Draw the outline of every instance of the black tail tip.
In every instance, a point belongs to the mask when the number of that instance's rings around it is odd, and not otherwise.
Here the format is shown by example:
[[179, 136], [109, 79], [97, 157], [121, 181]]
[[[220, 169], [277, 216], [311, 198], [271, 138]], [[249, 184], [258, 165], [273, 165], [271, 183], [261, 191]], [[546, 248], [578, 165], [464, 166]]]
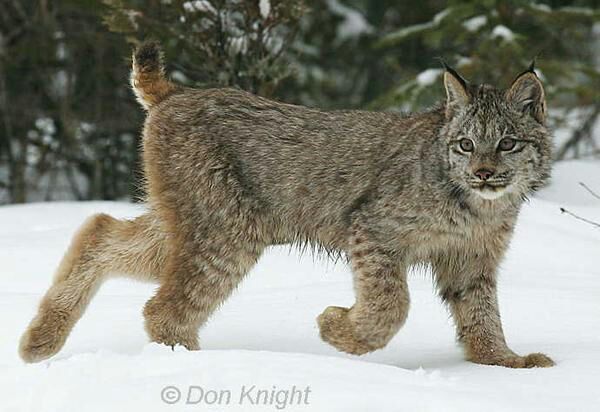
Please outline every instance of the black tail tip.
[[159, 43], [155, 41], [146, 41], [136, 48], [134, 55], [135, 64], [142, 70], [156, 70], [160, 68], [162, 64], [162, 50]]

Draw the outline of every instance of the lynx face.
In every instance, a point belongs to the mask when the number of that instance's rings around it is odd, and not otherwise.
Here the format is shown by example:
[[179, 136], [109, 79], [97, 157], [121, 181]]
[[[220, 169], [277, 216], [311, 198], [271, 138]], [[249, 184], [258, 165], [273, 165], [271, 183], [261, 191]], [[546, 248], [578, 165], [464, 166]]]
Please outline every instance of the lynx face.
[[470, 86], [454, 71], [447, 71], [444, 80], [448, 96], [447, 109], [447, 126], [444, 130], [447, 144], [451, 179], [461, 187], [489, 200], [497, 199], [510, 192], [524, 196], [542, 186], [549, 176], [551, 149], [551, 140], [548, 132], [544, 125], [545, 117], [544, 91], [538, 78], [532, 69], [519, 76], [507, 91], [498, 90], [488, 85]]

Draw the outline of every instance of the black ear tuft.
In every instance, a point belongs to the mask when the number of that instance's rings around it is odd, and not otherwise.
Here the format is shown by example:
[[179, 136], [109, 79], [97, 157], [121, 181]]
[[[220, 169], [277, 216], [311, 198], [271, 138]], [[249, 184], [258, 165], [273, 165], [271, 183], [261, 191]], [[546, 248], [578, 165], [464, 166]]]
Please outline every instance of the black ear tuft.
[[439, 56], [435, 58], [442, 66], [444, 70], [446, 70], [450, 69], [450, 67], [446, 62], [444, 58], [440, 56]]
[[462, 86], [466, 89], [468, 88], [468, 84], [467, 80], [462, 77], [456, 70], [449, 65], [447, 63], [442, 57], [437, 57], [438, 60], [446, 72], [450, 73], [452, 75], [460, 82]]

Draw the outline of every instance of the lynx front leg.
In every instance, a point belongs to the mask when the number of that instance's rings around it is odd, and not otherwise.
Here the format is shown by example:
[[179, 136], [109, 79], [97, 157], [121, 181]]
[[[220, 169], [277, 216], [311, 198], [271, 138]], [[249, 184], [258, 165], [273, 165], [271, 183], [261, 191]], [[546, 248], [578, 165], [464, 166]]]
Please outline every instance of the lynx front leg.
[[384, 347], [402, 326], [406, 318], [409, 305], [409, 298], [405, 270], [401, 267], [375, 243], [359, 232], [355, 232], [350, 241], [350, 257], [354, 278], [356, 301], [352, 308], [346, 308], [330, 306], [317, 319], [320, 330], [321, 338], [341, 351], [357, 355], [361, 355]]
[[541, 353], [534, 353], [524, 356], [517, 355], [507, 346], [502, 327], [498, 306], [496, 284], [496, 261], [484, 251], [472, 257], [445, 257], [434, 263], [434, 267], [441, 296], [448, 303], [456, 324], [458, 340], [463, 344], [467, 359], [476, 363], [516, 368], [549, 367], [555, 365], [551, 358]]

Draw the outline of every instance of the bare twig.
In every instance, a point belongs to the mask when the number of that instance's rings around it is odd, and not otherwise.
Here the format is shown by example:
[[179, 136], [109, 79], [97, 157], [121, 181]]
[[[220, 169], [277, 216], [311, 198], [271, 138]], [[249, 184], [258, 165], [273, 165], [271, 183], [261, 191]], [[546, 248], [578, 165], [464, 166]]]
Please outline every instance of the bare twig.
[[591, 189], [584, 183], [583, 182], [579, 182], [579, 184], [593, 196], [598, 199], [600, 199], [600, 195], [599, 195], [596, 193]]
[[566, 209], [561, 207], [560, 209], [561, 213], [564, 213], [569, 215], [573, 217], [578, 220], [582, 221], [596, 227], [600, 229], [600, 223], [595, 222], [579, 216], [573, 213]]

